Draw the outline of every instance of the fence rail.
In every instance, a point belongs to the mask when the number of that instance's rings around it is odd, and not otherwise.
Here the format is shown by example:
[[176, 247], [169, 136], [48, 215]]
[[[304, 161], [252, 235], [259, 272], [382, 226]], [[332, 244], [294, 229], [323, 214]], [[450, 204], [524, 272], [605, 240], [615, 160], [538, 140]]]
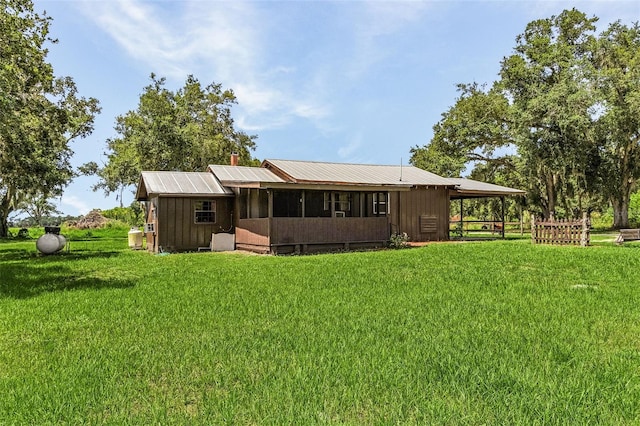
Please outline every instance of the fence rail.
[[590, 222], [586, 213], [581, 220], [555, 220], [551, 219], [546, 221], [536, 219], [535, 215], [532, 215], [531, 237], [534, 244], [578, 245], [587, 247], [590, 243]]

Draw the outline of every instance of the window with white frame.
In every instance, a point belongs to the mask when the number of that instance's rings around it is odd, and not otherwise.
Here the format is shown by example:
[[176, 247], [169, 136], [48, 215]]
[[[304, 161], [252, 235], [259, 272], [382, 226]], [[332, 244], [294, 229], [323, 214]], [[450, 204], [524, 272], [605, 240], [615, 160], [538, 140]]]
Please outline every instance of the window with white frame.
[[337, 217], [343, 217], [350, 216], [351, 207], [352, 199], [352, 194], [348, 192], [324, 192], [324, 210], [328, 212], [331, 208], [331, 204], [333, 203], [334, 212], [338, 212], [339, 213], [333, 216]]
[[[346, 213], [351, 211], [351, 194], [347, 192], [336, 192], [333, 194], [335, 203], [334, 204], [334, 208], [336, 212], [344, 212]], [[341, 217], [345, 217], [344, 213]], [[345, 215], [350, 216], [349, 213]]]
[[194, 204], [194, 223], [199, 224], [216, 223], [216, 200], [197, 200]]
[[387, 208], [388, 194], [383, 192], [377, 192], [373, 194], [373, 211], [374, 215], [381, 216], [386, 216], [387, 212]]

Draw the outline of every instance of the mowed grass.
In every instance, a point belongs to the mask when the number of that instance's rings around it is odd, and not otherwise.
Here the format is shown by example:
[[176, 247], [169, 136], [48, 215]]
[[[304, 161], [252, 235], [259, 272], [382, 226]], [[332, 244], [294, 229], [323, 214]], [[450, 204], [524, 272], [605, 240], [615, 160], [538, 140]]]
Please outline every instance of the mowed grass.
[[159, 256], [127, 250], [125, 241], [106, 241], [56, 256], [39, 256], [32, 242], [0, 244], [0, 424], [102, 423], [126, 424], [639, 424], [640, 412], [640, 243], [618, 247], [605, 243], [590, 248], [533, 246], [528, 241], [434, 244], [417, 249], [290, 257], [200, 253]]

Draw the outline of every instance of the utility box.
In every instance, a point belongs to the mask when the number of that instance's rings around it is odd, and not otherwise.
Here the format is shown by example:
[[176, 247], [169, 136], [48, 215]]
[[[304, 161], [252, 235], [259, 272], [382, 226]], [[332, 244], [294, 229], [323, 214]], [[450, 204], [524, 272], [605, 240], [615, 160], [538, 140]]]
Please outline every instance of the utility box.
[[143, 232], [135, 228], [131, 228], [131, 229], [128, 233], [128, 244], [130, 248], [135, 250], [140, 249], [142, 249], [143, 243]]
[[225, 233], [213, 233], [211, 241], [211, 251], [235, 251], [235, 234]]

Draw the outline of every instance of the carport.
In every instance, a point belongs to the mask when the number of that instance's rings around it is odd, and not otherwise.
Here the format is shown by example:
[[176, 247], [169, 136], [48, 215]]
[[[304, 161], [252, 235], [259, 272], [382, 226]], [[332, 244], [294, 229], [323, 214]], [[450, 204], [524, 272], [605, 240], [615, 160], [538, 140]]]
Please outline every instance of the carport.
[[[455, 188], [449, 190], [449, 197], [450, 201], [459, 200], [460, 206], [460, 217], [455, 223], [459, 224], [459, 228], [461, 231], [466, 229], [466, 233], [473, 232], [484, 232], [484, 229], [478, 230], [471, 228], [467, 225], [476, 224], [487, 225], [492, 233], [499, 232], [501, 238], [505, 238], [505, 197], [510, 196], [523, 196], [527, 193], [521, 190], [464, 178], [448, 178], [455, 184]], [[499, 198], [501, 207], [500, 220], [464, 220], [464, 200], [469, 199], [477, 199], [479, 198]], [[451, 229], [449, 233], [451, 240]]]

